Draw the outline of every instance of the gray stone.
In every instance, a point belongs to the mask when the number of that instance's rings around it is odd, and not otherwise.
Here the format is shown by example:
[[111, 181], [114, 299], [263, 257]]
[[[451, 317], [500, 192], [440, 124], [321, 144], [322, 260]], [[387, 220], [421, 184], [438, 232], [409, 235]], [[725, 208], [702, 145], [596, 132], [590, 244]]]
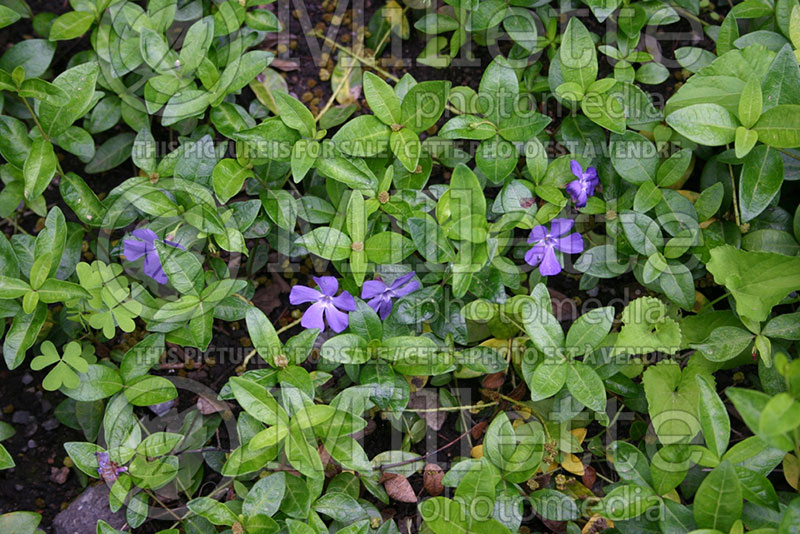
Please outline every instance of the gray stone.
[[12, 416], [12, 422], [15, 424], [27, 424], [30, 420], [30, 413], [27, 411], [21, 410], [19, 411], [15, 411]]
[[116, 513], [111, 513], [108, 502], [109, 488], [103, 483], [89, 487], [64, 510], [55, 517], [53, 524], [55, 534], [96, 534], [96, 522], [101, 519], [105, 521], [115, 528], [120, 529], [125, 524], [124, 507]]
[[42, 427], [47, 431], [51, 431], [55, 429], [60, 425], [59, 421], [55, 418], [50, 418], [42, 423]]

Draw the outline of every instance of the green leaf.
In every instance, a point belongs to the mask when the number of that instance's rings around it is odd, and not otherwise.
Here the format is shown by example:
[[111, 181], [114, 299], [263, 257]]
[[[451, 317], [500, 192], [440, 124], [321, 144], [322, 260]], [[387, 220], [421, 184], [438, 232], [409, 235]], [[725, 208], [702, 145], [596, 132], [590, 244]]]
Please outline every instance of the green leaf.
[[476, 163], [481, 172], [493, 183], [500, 183], [513, 172], [517, 165], [518, 161], [518, 155], [516, 147], [511, 143], [498, 135], [495, 136], [482, 142], [479, 146], [475, 156]]
[[758, 434], [764, 436], [773, 437], [792, 432], [800, 426], [800, 404], [789, 393], [781, 392], [771, 398], [764, 407], [761, 412], [758, 430]]
[[658, 497], [648, 488], [636, 485], [627, 484], [617, 486], [606, 495], [600, 504], [601, 514], [606, 517], [616, 522], [635, 518], [643, 514], [650, 508], [659, 503]]
[[247, 312], [246, 317], [246, 322], [249, 334], [254, 347], [267, 364], [274, 364], [275, 358], [281, 353], [282, 345], [278, 336], [272, 324], [263, 312], [259, 309], [255, 307], [250, 307]]
[[587, 94], [581, 102], [581, 109], [586, 117], [602, 127], [618, 134], [622, 134], [626, 132], [626, 117], [625, 110], [622, 103], [613, 92], [601, 93], [592, 92]]
[[212, 172], [212, 184], [216, 195], [222, 203], [226, 203], [240, 191], [246, 179], [254, 176], [253, 172], [250, 168], [241, 166], [235, 159], [226, 158], [219, 161]]
[[602, 380], [592, 368], [582, 362], [574, 361], [569, 365], [566, 382], [567, 388], [572, 396], [578, 401], [590, 409], [596, 412], [605, 412], [606, 402], [606, 394], [605, 387]]
[[776, 106], [763, 113], [758, 121], [752, 129], [758, 133], [759, 140], [765, 144], [777, 148], [794, 148], [800, 146], [800, 105], [787, 105]]
[[136, 448], [136, 453], [150, 457], [156, 457], [165, 455], [172, 451], [184, 438], [182, 434], [167, 432], [156, 432], [146, 437]]
[[398, 131], [392, 131], [390, 138], [390, 145], [393, 152], [409, 172], [415, 172], [418, 164], [420, 155], [422, 151], [422, 147], [418, 137], [412, 130], [404, 128]]
[[715, 282], [726, 287], [734, 297], [738, 313], [754, 321], [760, 322], [765, 321], [772, 309], [776, 305], [791, 292], [800, 288], [800, 258], [773, 253], [761, 252], [745, 252], [728, 245], [711, 249], [711, 259], [707, 264], [707, 268], [714, 277]]
[[378, 76], [370, 72], [364, 72], [363, 85], [364, 95], [370, 108], [376, 117], [382, 122], [390, 126], [394, 124], [402, 124], [401, 107], [401, 102], [395, 94], [391, 87], [382, 79]]
[[631, 211], [624, 211], [619, 214], [619, 219], [630, 244], [638, 253], [649, 256], [659, 251], [663, 246], [664, 239], [659, 226], [655, 221], [646, 215]]
[[120, 391], [123, 387], [118, 371], [105, 365], [97, 364], [90, 364], [87, 373], [79, 374], [80, 384], [74, 388], [61, 387], [61, 392], [67, 396], [77, 401], [95, 401], [109, 397]]
[[26, 199], [32, 200], [42, 194], [49, 184], [55, 173], [57, 164], [57, 160], [51, 143], [41, 138], [37, 138], [33, 142], [30, 147], [23, 169], [23, 173], [25, 181], [25, 187], [24, 192]]
[[708, 448], [720, 458], [726, 451], [729, 443], [731, 426], [727, 411], [722, 401], [709, 380], [701, 375], [695, 375], [699, 388], [699, 400], [698, 409], [701, 428]]
[[447, 81], [426, 81], [414, 85], [403, 98], [400, 111], [401, 117], [400, 123], [414, 132], [419, 134], [436, 124], [444, 111], [447, 101], [451, 83]]
[[767, 146], [761, 145], [751, 151], [744, 160], [739, 185], [739, 201], [742, 222], [746, 222], [752, 220], [766, 209], [780, 190], [784, 177], [784, 163], [778, 151]]
[[697, 143], [708, 146], [721, 146], [734, 141], [736, 129], [740, 125], [738, 120], [727, 110], [718, 104], [709, 103], [691, 105], [677, 110], [667, 116], [666, 121], [672, 128], [685, 137]]
[[541, 364], [537, 366], [528, 382], [529, 387], [531, 391], [532, 400], [536, 401], [546, 399], [551, 397], [558, 393], [564, 386], [567, 378], [568, 364], [564, 361], [557, 358], [546, 359]]
[[189, 501], [187, 504], [189, 510], [198, 515], [205, 518], [215, 525], [222, 525], [231, 526], [238, 522], [239, 518], [226, 506], [222, 503], [214, 499], [206, 497], [201, 497]]
[[544, 309], [531, 300], [528, 312], [523, 317], [523, 324], [526, 332], [537, 348], [542, 352], [546, 354], [557, 353], [558, 350], [564, 348], [565, 337], [562, 329], [558, 321], [549, 309]]
[[762, 99], [761, 80], [755, 77], [751, 77], [745, 85], [740, 98], [738, 110], [739, 119], [742, 125], [746, 128], [750, 128], [755, 125], [762, 113]]
[[[22, 16], [18, 12], [3, 5], [4, 6], [0, 6], [0, 29], [8, 26], [19, 20]], [[33, 531], [31, 528], [31, 532]]]
[[680, 388], [682, 381], [682, 371], [676, 362], [669, 360], [665, 360], [656, 365], [649, 367], [645, 372], [642, 379], [648, 404], [648, 408], [652, 423], [659, 440], [662, 444], [687, 443], [700, 431], [700, 425], [695, 413], [690, 408], [693, 404], [685, 386]]
[[416, 249], [413, 241], [407, 237], [395, 232], [388, 231], [378, 233], [368, 238], [364, 248], [370, 261], [380, 264], [386, 264], [390, 265], [400, 263], [407, 257], [413, 253]]
[[720, 326], [712, 331], [708, 338], [701, 343], [691, 344], [690, 347], [700, 351], [707, 360], [718, 362], [724, 362], [735, 358], [740, 354], [752, 343], [754, 336], [753, 334], [741, 328], [730, 326]]
[[564, 81], [576, 83], [585, 90], [596, 80], [598, 71], [597, 56], [595, 45], [590, 33], [578, 17], [571, 17], [562, 38], [559, 53], [561, 71]]
[[392, 132], [391, 128], [372, 115], [362, 115], [348, 122], [338, 130], [331, 139], [338, 150], [347, 155], [361, 157], [369, 157], [385, 152], [389, 145], [390, 136]]
[[435, 263], [444, 263], [455, 260], [455, 252], [453, 248], [442, 229], [430, 215], [425, 214], [425, 218], [413, 217], [407, 220], [408, 231], [411, 236], [416, 248], [419, 252], [427, 261]]
[[10, 163], [19, 168], [22, 168], [27, 158], [32, 142], [28, 135], [28, 129], [22, 121], [5, 115], [0, 115], [0, 154]]
[[213, 16], [206, 16], [192, 25], [187, 32], [179, 56], [179, 60], [181, 64], [182, 72], [189, 73], [193, 72], [200, 64], [205, 56], [212, 42], [214, 34], [214, 20]]
[[24, 314], [18, 314], [14, 316], [12, 323], [6, 334], [3, 346], [3, 357], [8, 368], [12, 370], [19, 366], [24, 360], [26, 351], [34, 344], [47, 316], [47, 307], [43, 304], [39, 304], [33, 312]]
[[741, 517], [743, 505], [742, 500], [742, 490], [735, 470], [732, 464], [726, 460], [721, 463], [703, 480], [696, 492], [693, 507], [693, 514], [698, 527], [719, 530], [723, 532], [728, 532], [734, 523]]
[[85, 11], [72, 11], [60, 16], [54, 20], [48, 36], [49, 40], [53, 41], [74, 39], [85, 33], [91, 26], [94, 19], [93, 13]]
[[248, 516], [256, 514], [265, 514], [272, 517], [278, 510], [286, 490], [286, 474], [282, 472], [277, 472], [258, 480], [250, 490], [244, 500], [242, 511]]
[[203, 285], [203, 266], [193, 253], [168, 244], [160, 240], [155, 240], [154, 245], [163, 269], [170, 282], [180, 293], [198, 295]]
[[611, 158], [614, 168], [621, 177], [633, 184], [644, 184], [648, 182], [656, 183], [659, 166], [659, 157], [654, 145], [645, 137], [634, 132], [627, 132], [622, 135], [615, 134], [611, 136]]
[[178, 394], [176, 387], [168, 379], [158, 376], [146, 375], [137, 378], [125, 385], [124, 395], [133, 406], [148, 406], [162, 403], [176, 398]]
[[94, 158], [86, 165], [85, 170], [88, 173], [101, 173], [112, 169], [119, 166], [130, 157], [132, 150], [135, 137], [134, 133], [121, 133], [110, 138], [103, 143], [96, 151]]
[[281, 120], [288, 126], [298, 131], [305, 137], [314, 137], [316, 129], [316, 124], [312, 114], [301, 102], [284, 92], [279, 91], [274, 93], [275, 102], [278, 109]]
[[31, 78], [39, 77], [43, 75], [49, 66], [53, 58], [57, 44], [43, 39], [28, 39], [22, 40], [11, 47], [0, 58], [0, 69], [9, 73], [19, 66], [23, 66], [26, 77]]
[[311, 253], [326, 259], [336, 261], [345, 259], [350, 256], [352, 245], [351, 239], [344, 233], [337, 229], [329, 227], [319, 227], [300, 237], [296, 242], [299, 245], [303, 246]]
[[551, 489], [540, 489], [530, 494], [529, 497], [532, 508], [540, 515], [546, 519], [553, 521], [566, 521], [578, 519], [580, 513], [574, 501], [567, 494]]
[[566, 338], [566, 347], [578, 355], [587, 354], [596, 348], [599, 347], [608, 334], [612, 326], [615, 313], [613, 307], [596, 308], [588, 312], [583, 314], [573, 323], [568, 332]]
[[[69, 103], [62, 105], [54, 105], [46, 101], [40, 104], [37, 114], [45, 134], [49, 138], [53, 138], [67, 131], [72, 124], [87, 113], [94, 96], [96, 82], [99, 72], [99, 68], [97, 62], [87, 62], [71, 68], [63, 72], [53, 80], [53, 84], [61, 89], [70, 96]], [[0, 61], [0, 69], [2, 66], [2, 61]]]
[[288, 425], [288, 417], [283, 409], [272, 396], [265, 387], [255, 382], [242, 377], [232, 377], [229, 382], [232, 391], [236, 399], [245, 411], [256, 419], [269, 425], [275, 425], [279, 423], [284, 425]]
[[656, 180], [659, 187], [670, 187], [679, 181], [687, 171], [692, 160], [692, 151], [689, 149], [683, 149], [673, 154], [659, 166]]

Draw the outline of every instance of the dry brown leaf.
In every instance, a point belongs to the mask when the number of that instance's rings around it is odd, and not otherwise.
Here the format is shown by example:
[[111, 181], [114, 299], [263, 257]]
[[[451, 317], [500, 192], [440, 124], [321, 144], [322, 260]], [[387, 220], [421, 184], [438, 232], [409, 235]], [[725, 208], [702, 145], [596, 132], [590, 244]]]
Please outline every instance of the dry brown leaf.
[[432, 496], [438, 496], [443, 492], [444, 488], [442, 484], [442, 480], [444, 476], [444, 472], [440, 466], [432, 463], [429, 463], [425, 465], [423, 476], [425, 491]]
[[594, 468], [588, 465], [584, 467], [584, 473], [582, 477], [582, 481], [585, 486], [590, 489], [593, 488], [597, 478], [596, 472]]
[[290, 71], [299, 70], [300, 66], [298, 62], [294, 60], [290, 60], [278, 58], [274, 58], [270, 65], [270, 66], [278, 69], [284, 71]]
[[393, 499], [400, 502], [411, 503], [416, 503], [417, 499], [416, 495], [411, 485], [405, 476], [393, 473], [384, 473], [385, 479], [384, 486], [388, 495]]
[[[421, 389], [412, 393], [407, 407], [413, 410], [436, 410], [440, 408], [438, 393], [434, 390], [428, 389]], [[417, 413], [421, 418], [425, 419], [427, 426], [436, 432], [441, 429], [447, 417], [447, 413], [442, 411], [426, 411]]]
[[478, 440], [484, 433], [488, 425], [488, 421], [483, 420], [477, 423], [471, 430], [471, 435], [474, 440]]
[[499, 389], [505, 383], [506, 377], [506, 372], [499, 372], [488, 375], [483, 379], [482, 384], [483, 387], [489, 389]]
[[210, 399], [203, 396], [198, 396], [196, 406], [199, 412], [204, 415], [209, 415], [215, 413], [226, 411], [228, 407], [227, 403], [214, 399]]

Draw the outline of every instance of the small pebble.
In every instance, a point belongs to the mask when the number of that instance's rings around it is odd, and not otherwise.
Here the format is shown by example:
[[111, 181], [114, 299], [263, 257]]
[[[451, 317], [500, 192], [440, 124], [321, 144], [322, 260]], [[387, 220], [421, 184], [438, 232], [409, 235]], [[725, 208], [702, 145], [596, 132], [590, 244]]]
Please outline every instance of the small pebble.
[[21, 380], [24, 385], [26, 385], [30, 384], [33, 380], [33, 378], [31, 374], [27, 373], [25, 373], [22, 378]]
[[51, 431], [55, 429], [60, 425], [59, 421], [55, 418], [51, 418], [42, 423], [42, 427], [47, 431]]
[[12, 423], [17, 424], [27, 424], [30, 420], [30, 412], [22, 410], [21, 411], [17, 411], [13, 413], [12, 419]]
[[27, 448], [30, 449], [35, 449], [37, 445], [35, 441], [33, 440], [29, 440], [27, 443]]

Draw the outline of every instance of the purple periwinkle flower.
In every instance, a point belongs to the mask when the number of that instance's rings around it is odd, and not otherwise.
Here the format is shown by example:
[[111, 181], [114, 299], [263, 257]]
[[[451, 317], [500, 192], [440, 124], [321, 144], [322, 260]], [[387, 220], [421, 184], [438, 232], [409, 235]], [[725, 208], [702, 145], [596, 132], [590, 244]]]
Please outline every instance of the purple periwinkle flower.
[[117, 463], [110, 460], [108, 452], [96, 452], [95, 455], [98, 462], [98, 474], [108, 483], [112, 483], [117, 480], [118, 476], [123, 472], [127, 472], [128, 468], [124, 466], [119, 467]]
[[554, 251], [558, 250], [564, 253], [572, 254], [582, 252], [584, 248], [582, 237], [578, 232], [566, 235], [572, 228], [575, 221], [568, 219], [554, 219], [551, 223], [551, 228], [549, 232], [546, 227], [540, 225], [533, 228], [527, 242], [535, 245], [525, 254], [525, 261], [532, 266], [538, 266], [541, 276], [551, 276], [559, 274], [563, 269]]
[[[130, 233], [135, 239], [126, 239], [123, 241], [125, 258], [129, 261], [134, 261], [144, 256], [144, 273], [149, 277], [153, 279], [160, 284], [166, 284], [168, 279], [162, 267], [161, 261], [155, 247], [155, 241], [159, 239], [156, 233], [149, 229], [137, 229]], [[163, 243], [185, 250], [183, 246], [175, 242], [167, 240], [162, 240]]]
[[593, 167], [588, 167], [585, 172], [579, 162], [575, 160], [571, 160], [571, 170], [573, 174], [577, 179], [569, 183], [566, 188], [576, 206], [580, 208], [586, 206], [588, 197], [593, 196], [595, 188], [599, 181], [596, 169]]
[[412, 279], [416, 273], [414, 271], [399, 277], [389, 285], [380, 280], [371, 280], [363, 283], [361, 298], [365, 300], [370, 299], [367, 303], [371, 308], [377, 312], [382, 320], [385, 320], [391, 312], [393, 307], [393, 303], [392, 299], [405, 296], [419, 289], [420, 285], [418, 281]]
[[346, 329], [349, 323], [348, 312], [356, 310], [356, 304], [352, 295], [344, 290], [339, 296], [334, 296], [338, 290], [339, 286], [337, 278], [329, 276], [313, 277], [321, 291], [309, 287], [298, 285], [292, 287], [289, 297], [290, 304], [297, 305], [310, 302], [314, 303], [305, 311], [300, 324], [306, 328], [317, 328], [321, 330], [325, 329], [325, 319], [331, 328], [338, 333]]

